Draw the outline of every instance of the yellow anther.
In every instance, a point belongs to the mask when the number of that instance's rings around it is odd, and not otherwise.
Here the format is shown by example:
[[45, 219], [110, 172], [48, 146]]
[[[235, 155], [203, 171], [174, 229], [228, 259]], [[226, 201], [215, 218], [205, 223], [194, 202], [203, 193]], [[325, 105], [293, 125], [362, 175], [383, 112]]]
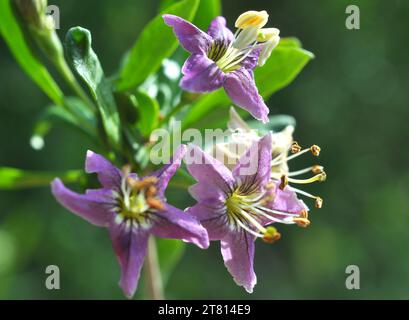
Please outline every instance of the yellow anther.
[[304, 219], [308, 219], [308, 211], [306, 210], [302, 210], [299, 215], [299, 217]]
[[318, 177], [318, 181], [322, 182], [325, 181], [327, 176], [325, 172], [324, 171], [317, 175]]
[[324, 167], [319, 165], [314, 165], [311, 170], [314, 174], [316, 174], [323, 173], [324, 171]]
[[237, 19], [235, 23], [235, 27], [239, 29], [245, 29], [249, 27], [253, 26], [261, 28], [267, 23], [269, 15], [268, 15], [266, 11], [247, 11], [240, 15]]
[[284, 189], [288, 184], [288, 177], [286, 175], [282, 175], [281, 180], [279, 187], [280, 190], [284, 190]]
[[260, 42], [264, 42], [268, 41], [274, 37], [278, 36], [280, 32], [280, 30], [276, 28], [263, 28], [265, 29], [260, 29], [257, 37], [257, 41]]
[[295, 154], [301, 151], [302, 148], [301, 147], [296, 141], [294, 141], [291, 146], [291, 153]]
[[131, 187], [131, 188], [135, 190], [139, 190], [150, 187], [151, 186], [156, 183], [158, 179], [156, 177], [150, 176], [152, 177], [147, 177], [142, 180], [137, 180], [130, 177], [127, 178], [128, 183]]
[[315, 207], [319, 209], [320, 208], [322, 208], [323, 203], [323, 199], [320, 197], [316, 197], [315, 200]]
[[293, 222], [297, 224], [298, 226], [302, 227], [306, 228], [305, 227], [309, 226], [311, 222], [306, 218], [301, 218], [302, 217], [298, 218], [293, 218]]
[[281, 238], [281, 234], [279, 233], [275, 227], [274, 227], [271, 226], [266, 228], [266, 232], [264, 234], [263, 241], [270, 244], [274, 243], [280, 239]]
[[147, 197], [146, 202], [149, 206], [150, 207], [157, 210], [163, 210], [165, 208], [164, 205], [159, 199], [155, 198], [148, 198]]
[[319, 146], [315, 145], [314, 145], [310, 147], [310, 150], [314, 156], [319, 156], [321, 149]]
[[148, 187], [146, 191], [146, 197], [155, 197], [157, 192], [157, 188], [153, 185], [152, 185]]

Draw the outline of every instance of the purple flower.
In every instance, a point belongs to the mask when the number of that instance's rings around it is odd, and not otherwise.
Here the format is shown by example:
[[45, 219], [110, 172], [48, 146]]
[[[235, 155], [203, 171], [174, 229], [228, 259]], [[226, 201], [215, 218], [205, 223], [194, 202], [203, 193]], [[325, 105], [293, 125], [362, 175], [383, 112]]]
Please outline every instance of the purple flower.
[[180, 146], [171, 161], [161, 169], [148, 176], [140, 178], [135, 174], [121, 171], [103, 157], [88, 150], [85, 167], [86, 173], [96, 173], [103, 188], [87, 190], [85, 194], [78, 194], [66, 188], [59, 178], [52, 181], [52, 192], [61, 205], [94, 225], [108, 228], [112, 243], [122, 271], [120, 285], [127, 297], [131, 298], [136, 290], [141, 269], [147, 249], [147, 242], [150, 235], [168, 238], [181, 239], [195, 244], [202, 248], [207, 248], [209, 244], [207, 232], [194, 217], [170, 205], [166, 201], [164, 193], [169, 181], [179, 167], [186, 150], [186, 146]]
[[191, 55], [186, 61], [182, 69], [183, 77], [180, 84], [184, 90], [201, 93], [213, 91], [223, 86], [228, 95], [234, 103], [248, 111], [257, 119], [267, 122], [269, 110], [263, 99], [259, 94], [254, 79], [253, 70], [258, 64], [263, 64], [279, 41], [278, 30], [274, 28], [260, 29], [267, 22], [268, 16], [265, 11], [255, 12], [243, 13], [236, 21], [236, 25], [239, 29], [235, 35], [226, 27], [226, 20], [222, 17], [216, 17], [211, 23], [206, 34], [189, 22], [177, 16], [166, 14], [163, 17], [166, 24], [172, 27], [181, 44]]
[[[231, 171], [223, 164], [195, 146], [191, 146], [190, 153], [194, 152], [195, 162], [188, 165], [188, 169], [191, 174], [198, 182], [188, 190], [198, 203], [187, 210], [190, 214], [196, 216], [207, 230], [210, 240], [220, 240], [221, 250], [225, 265], [237, 284], [244, 287], [251, 294], [256, 283], [256, 276], [253, 269], [254, 249], [254, 242], [257, 237], [271, 243], [275, 241], [281, 236], [274, 227], [268, 226], [273, 223], [296, 224], [298, 219], [306, 219], [308, 209], [302, 201], [298, 200], [294, 191], [289, 186], [283, 190], [279, 189], [280, 182], [271, 180], [272, 142], [272, 134], [268, 134], [253, 144], [245, 154], [241, 156], [235, 167]], [[255, 166], [252, 174], [245, 174], [250, 164]]]

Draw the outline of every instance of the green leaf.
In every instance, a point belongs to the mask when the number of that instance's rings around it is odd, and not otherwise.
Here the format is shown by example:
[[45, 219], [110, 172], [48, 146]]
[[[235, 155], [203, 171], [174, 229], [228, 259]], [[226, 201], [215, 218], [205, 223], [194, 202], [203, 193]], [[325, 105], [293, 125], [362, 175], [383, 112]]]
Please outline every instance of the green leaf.
[[76, 71], [81, 78], [87, 85], [91, 94], [96, 102], [100, 113], [104, 129], [110, 143], [115, 148], [119, 148], [121, 141], [120, 122], [116, 104], [110, 84], [105, 77], [99, 59], [91, 47], [91, 35], [89, 31], [80, 27], [70, 28], [66, 36], [65, 44], [68, 58]]
[[0, 32], [12, 53], [22, 68], [53, 102], [61, 106], [63, 102], [63, 94], [47, 70], [43, 65], [32, 53], [28, 45], [25, 41], [24, 35], [13, 13], [11, 2], [8, 0], [0, 0]]
[[148, 137], [155, 128], [157, 128], [159, 121], [159, 116], [160, 108], [158, 102], [147, 94], [141, 91], [139, 91], [135, 94], [135, 98], [137, 106], [138, 114], [139, 116], [137, 125], [143, 136]]
[[[288, 39], [283, 39], [280, 43], [277, 48], [273, 50], [271, 56], [263, 67], [259, 67], [255, 69], [255, 78], [258, 89], [261, 95], [266, 99], [272, 94], [290, 84], [307, 63], [314, 57], [312, 53], [301, 48], [298, 40], [292, 38]], [[200, 98], [190, 107], [182, 122], [182, 129], [185, 129], [197, 122], [206, 118], [204, 117], [214, 109], [225, 108], [233, 104], [222, 88], [212, 93], [204, 95]]]
[[198, 10], [193, 22], [196, 26], [202, 30], [206, 31], [207, 30], [209, 26], [211, 21], [217, 16], [221, 16], [222, 7], [221, 0], [202, 0], [200, 2]]
[[298, 43], [293, 39], [285, 41], [285, 38], [278, 47], [272, 51], [271, 56], [263, 67], [255, 69], [255, 79], [260, 93], [263, 97], [267, 98], [275, 92], [285, 87], [292, 82], [310, 60], [314, 58], [313, 53], [301, 48], [299, 41]]
[[163, 280], [166, 283], [170, 276], [177, 263], [183, 255], [185, 248], [186, 244], [180, 240], [167, 239], [163, 238], [156, 238], [156, 242], [159, 262]]
[[138, 38], [126, 60], [120, 74], [117, 84], [117, 90], [122, 91], [128, 90], [138, 86], [150, 75], [157, 71], [161, 65], [162, 60], [170, 56], [176, 49], [178, 45], [178, 41], [174, 35], [172, 29], [164, 23], [162, 16], [165, 13], [177, 15], [187, 20], [193, 19], [199, 4], [199, 0], [183, 0], [167, 8], [148, 23]]
[[47, 186], [55, 177], [59, 177], [62, 180], [67, 183], [76, 182], [82, 178], [83, 174], [83, 170], [74, 170], [62, 172], [43, 172], [27, 171], [19, 169], [8, 167], [0, 167], [0, 189], [5, 190], [11, 190], [44, 186]]

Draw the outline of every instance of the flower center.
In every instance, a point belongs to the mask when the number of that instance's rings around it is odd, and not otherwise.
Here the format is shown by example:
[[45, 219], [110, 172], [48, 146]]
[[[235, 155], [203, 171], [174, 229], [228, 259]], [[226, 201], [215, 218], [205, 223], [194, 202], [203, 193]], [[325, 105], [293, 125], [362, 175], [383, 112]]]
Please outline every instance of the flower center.
[[208, 55], [209, 59], [213, 60], [224, 73], [228, 73], [238, 69], [242, 66], [242, 62], [250, 55], [252, 51], [261, 47], [257, 41], [259, 29], [257, 26], [252, 26], [245, 29], [240, 29], [236, 32], [235, 37], [230, 43], [219, 40], [215, 40], [208, 51]]
[[234, 25], [238, 28], [234, 36], [234, 39], [229, 43], [226, 41], [216, 39], [207, 52], [208, 58], [214, 61], [223, 73], [228, 73], [236, 70], [242, 67], [243, 61], [255, 50], [261, 50], [258, 61], [259, 65], [263, 65], [270, 55], [272, 51], [278, 43], [279, 39], [279, 30], [275, 28], [261, 29], [267, 23], [268, 17], [267, 12], [248, 11], [239, 16]]
[[131, 177], [127, 174], [124, 174], [121, 185], [121, 192], [114, 194], [117, 202], [116, 211], [117, 213], [116, 222], [121, 224], [124, 220], [128, 225], [132, 225], [135, 227], [141, 227], [145, 228], [150, 226], [150, 223], [153, 218], [153, 213], [164, 208], [162, 201], [157, 196], [157, 190], [156, 186], [157, 181], [157, 177], [147, 177], [141, 180]]
[[273, 202], [273, 190], [274, 184], [268, 185], [265, 191], [258, 190], [258, 188], [250, 186], [250, 187], [243, 184], [235, 189], [227, 199], [225, 204], [229, 223], [232, 228], [240, 228], [253, 235], [264, 240], [265, 242], [272, 243], [276, 241], [280, 238], [280, 234], [274, 227], [264, 227], [264, 225], [273, 223], [275, 222], [287, 224], [291, 224], [298, 223], [294, 220], [306, 214], [304, 212], [298, 213], [291, 213], [274, 210], [267, 207], [267, 204]]

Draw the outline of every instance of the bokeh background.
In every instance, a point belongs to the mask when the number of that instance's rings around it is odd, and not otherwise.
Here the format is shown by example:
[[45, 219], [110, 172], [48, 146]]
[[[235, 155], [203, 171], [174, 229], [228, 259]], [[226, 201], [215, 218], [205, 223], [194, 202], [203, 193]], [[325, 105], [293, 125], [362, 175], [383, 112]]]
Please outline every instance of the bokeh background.
[[[319, 161], [325, 165], [328, 176], [327, 183], [305, 187], [308, 191], [322, 195], [325, 201], [323, 209], [312, 211], [312, 223], [309, 228], [281, 227], [282, 239], [273, 246], [257, 242], [255, 265], [258, 283], [253, 294], [249, 295], [234, 283], [223, 265], [217, 242], [206, 252], [189, 245], [166, 285], [166, 297], [185, 299], [210, 298], [266, 299], [329, 298], [343, 299], [374, 298], [409, 298], [409, 252], [408, 248], [409, 202], [409, 155], [407, 146], [409, 113], [408, 66], [408, 35], [409, 1], [356, 1], [295, 0], [249, 1], [223, 0], [223, 11], [231, 26], [241, 12], [252, 9], [269, 11], [271, 24], [280, 28], [283, 36], [295, 36], [316, 56], [290, 86], [273, 95], [268, 103], [272, 113], [292, 114], [297, 120], [295, 139], [305, 146], [315, 143], [323, 148]], [[57, 205], [48, 188], [0, 192], [0, 299], [124, 298], [118, 286], [119, 270], [106, 230], [93, 227]], [[46, 97], [22, 71], [12, 57], [4, 42], [0, 41], [0, 165], [35, 170], [60, 170], [82, 168], [88, 141], [76, 132], [65, 127], [56, 127], [47, 138], [44, 150], [36, 151], [30, 147], [29, 140], [38, 115], [49, 102]], [[60, 37], [72, 26], [80, 25], [92, 31], [93, 45], [108, 75], [115, 72], [122, 54], [131, 46], [143, 27], [157, 13], [158, 1], [126, 0], [105, 0], [69, 1], [55, 0], [48, 3], [58, 5], [61, 12]], [[49, 291], [44, 286], [46, 265], [57, 264], [61, 271], [61, 291]], [[361, 30], [350, 31], [345, 28], [345, 7], [350, 4], [359, 5], [361, 12]], [[347, 265], [360, 266], [361, 290], [347, 290], [345, 286]], [[313, 160], [307, 158], [293, 164], [299, 168]], [[142, 298], [145, 291], [142, 283], [135, 298]], [[174, 194], [169, 197], [186, 197]]]

